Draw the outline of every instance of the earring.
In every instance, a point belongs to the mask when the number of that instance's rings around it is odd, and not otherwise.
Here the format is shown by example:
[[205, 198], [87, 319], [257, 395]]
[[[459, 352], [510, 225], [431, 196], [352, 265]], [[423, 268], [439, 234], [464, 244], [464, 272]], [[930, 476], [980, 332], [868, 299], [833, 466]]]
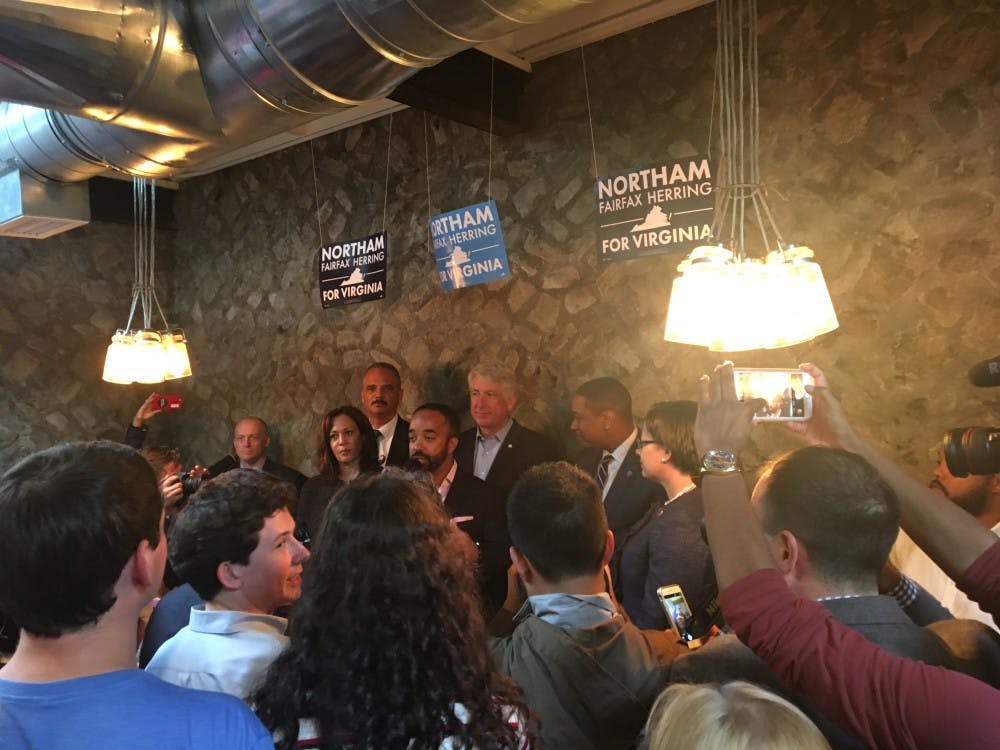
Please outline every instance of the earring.
[[668, 458], [664, 457], [663, 456], [660, 460], [660, 464], [664, 464], [668, 463]]

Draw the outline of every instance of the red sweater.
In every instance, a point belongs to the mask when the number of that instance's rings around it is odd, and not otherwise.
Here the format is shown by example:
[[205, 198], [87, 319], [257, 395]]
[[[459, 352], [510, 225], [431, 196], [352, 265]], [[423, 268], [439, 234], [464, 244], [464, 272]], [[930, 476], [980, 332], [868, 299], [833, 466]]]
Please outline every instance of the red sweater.
[[[799, 690], [826, 716], [844, 726], [871, 747], [883, 750], [906, 748], [958, 750], [962, 748], [1000, 748], [1000, 691], [960, 673], [891, 655], [834, 619], [824, 606], [793, 594], [775, 568], [752, 572], [724, 590], [719, 597], [724, 616], [740, 639], [764, 660], [778, 678], [791, 688]], [[986, 610], [997, 613], [1000, 595], [1000, 551], [999, 541], [963, 575], [963, 584], [971, 580], [970, 595], [976, 594]], [[993, 571], [979, 563], [989, 555]]]

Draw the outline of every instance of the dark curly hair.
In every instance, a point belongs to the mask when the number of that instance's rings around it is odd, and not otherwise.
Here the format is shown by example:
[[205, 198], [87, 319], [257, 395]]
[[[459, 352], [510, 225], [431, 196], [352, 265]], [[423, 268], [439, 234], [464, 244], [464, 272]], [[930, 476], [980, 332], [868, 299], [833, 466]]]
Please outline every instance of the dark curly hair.
[[262, 472], [248, 469], [234, 469], [204, 483], [192, 497], [175, 521], [169, 537], [169, 558], [178, 577], [192, 586], [202, 599], [211, 600], [223, 589], [216, 570], [222, 562], [230, 562], [245, 565], [260, 542], [260, 533], [269, 517], [293, 505], [296, 499], [294, 486]]
[[356, 425], [361, 436], [361, 446], [359, 460], [360, 473], [377, 472], [380, 468], [376, 432], [363, 412], [351, 405], [341, 405], [327, 412], [321, 422], [317, 438], [317, 466], [320, 474], [331, 480], [339, 479], [339, 465], [330, 447], [329, 434], [336, 416], [344, 415], [351, 419]]
[[[511, 711], [519, 715], [529, 737], [535, 730], [519, 689], [496, 670], [486, 644], [486, 633], [475, 581], [437, 493], [428, 482], [394, 469], [383, 474], [363, 477], [345, 487], [328, 510], [303, 581], [303, 592], [290, 621], [290, 644], [269, 669], [265, 679], [249, 701], [276, 739], [276, 748], [284, 750], [295, 747], [300, 717], [315, 720], [322, 748], [436, 748], [449, 736], [461, 748], [518, 748], [523, 734], [507, 722]], [[466, 723], [456, 716], [455, 703], [461, 703], [470, 714]]]

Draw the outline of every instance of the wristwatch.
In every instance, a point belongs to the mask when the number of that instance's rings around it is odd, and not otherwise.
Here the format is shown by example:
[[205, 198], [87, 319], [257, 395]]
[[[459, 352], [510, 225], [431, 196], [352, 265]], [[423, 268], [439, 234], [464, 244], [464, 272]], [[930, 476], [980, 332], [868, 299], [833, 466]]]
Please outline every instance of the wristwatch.
[[729, 450], [713, 449], [705, 453], [701, 460], [702, 470], [702, 474], [719, 475], [724, 475], [733, 473], [737, 473], [741, 471], [736, 455]]

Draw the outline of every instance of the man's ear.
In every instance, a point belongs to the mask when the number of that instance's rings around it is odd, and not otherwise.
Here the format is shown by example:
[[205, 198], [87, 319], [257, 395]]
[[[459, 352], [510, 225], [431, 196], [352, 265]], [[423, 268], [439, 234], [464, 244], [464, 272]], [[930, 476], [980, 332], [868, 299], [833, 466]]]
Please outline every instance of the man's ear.
[[453, 455], [458, 445], [459, 440], [457, 436], [451, 436], [448, 440], [447, 447], [447, 451], [448, 455]]
[[614, 421], [615, 416], [613, 412], [609, 409], [608, 409], [601, 412], [601, 419], [603, 426], [606, 431], [609, 430]]
[[525, 556], [515, 547], [511, 546], [509, 549], [510, 558], [521, 579], [527, 584], [535, 580], [537, 574]]
[[[131, 577], [136, 584], [143, 588], [158, 586], [162, 580], [162, 572], [157, 563], [157, 551], [148, 540], [142, 539], [130, 559], [132, 566]], [[161, 538], [158, 544], [166, 544], [165, 538]]]
[[605, 548], [602, 560], [602, 566], [608, 565], [614, 554], [615, 548], [615, 541], [613, 533], [609, 528], [606, 537]]
[[228, 561], [224, 561], [219, 564], [216, 571], [217, 578], [223, 589], [228, 590], [238, 590], [242, 585], [242, 579], [241, 575], [243, 566]]
[[518, 401], [518, 397], [515, 393], [505, 397], [507, 408], [509, 412], [513, 413], [517, 407]]
[[803, 561], [804, 550], [799, 541], [790, 530], [783, 530], [769, 538], [772, 555], [782, 574], [787, 577], [792, 576], [798, 577], [799, 569]]

